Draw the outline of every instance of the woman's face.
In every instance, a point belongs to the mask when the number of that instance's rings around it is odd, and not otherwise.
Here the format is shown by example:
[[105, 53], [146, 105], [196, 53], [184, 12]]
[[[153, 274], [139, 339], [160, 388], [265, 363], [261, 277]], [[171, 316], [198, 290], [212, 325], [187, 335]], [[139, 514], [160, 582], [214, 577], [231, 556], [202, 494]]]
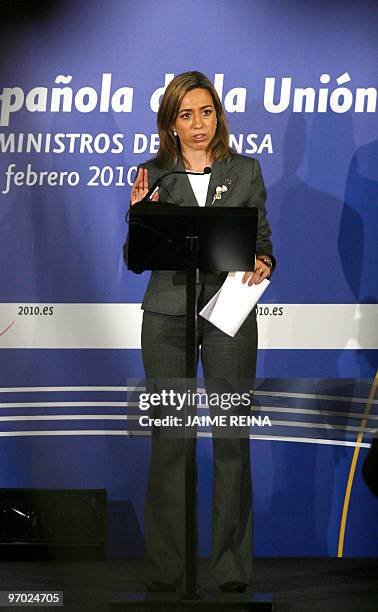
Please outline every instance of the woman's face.
[[183, 155], [196, 151], [206, 150], [210, 144], [215, 134], [217, 123], [217, 119], [212, 97], [206, 89], [196, 88], [188, 92], [182, 99], [177, 117], [173, 126], [177, 133], [177, 137], [180, 139], [181, 149]]

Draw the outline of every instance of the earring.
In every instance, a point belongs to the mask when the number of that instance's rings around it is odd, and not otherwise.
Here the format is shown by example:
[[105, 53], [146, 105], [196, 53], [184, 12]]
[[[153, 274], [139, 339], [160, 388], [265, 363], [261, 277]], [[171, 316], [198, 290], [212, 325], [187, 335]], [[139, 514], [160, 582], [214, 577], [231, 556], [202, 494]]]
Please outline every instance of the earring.
[[174, 128], [173, 130], [173, 134], [176, 138], [177, 134], [177, 132]]

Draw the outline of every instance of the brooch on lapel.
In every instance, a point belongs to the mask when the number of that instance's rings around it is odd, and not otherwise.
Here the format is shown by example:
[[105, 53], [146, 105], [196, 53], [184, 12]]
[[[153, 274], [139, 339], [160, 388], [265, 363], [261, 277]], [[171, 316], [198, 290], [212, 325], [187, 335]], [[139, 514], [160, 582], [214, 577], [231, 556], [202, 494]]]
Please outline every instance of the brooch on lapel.
[[213, 205], [214, 204], [216, 200], [220, 200], [222, 197], [222, 193], [226, 192], [228, 188], [227, 187], [227, 186], [223, 184], [222, 186], [217, 186], [215, 192], [211, 205]]

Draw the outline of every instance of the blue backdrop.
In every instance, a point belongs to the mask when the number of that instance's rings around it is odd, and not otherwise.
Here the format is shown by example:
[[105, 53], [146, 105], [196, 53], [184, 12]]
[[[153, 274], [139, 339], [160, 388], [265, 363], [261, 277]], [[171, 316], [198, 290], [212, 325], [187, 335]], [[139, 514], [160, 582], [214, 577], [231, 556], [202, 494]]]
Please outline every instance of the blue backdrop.
[[[148, 276], [129, 273], [122, 262], [122, 246], [126, 232], [125, 217], [135, 166], [156, 152], [156, 107], [164, 86], [172, 76], [191, 69], [201, 70], [214, 81], [226, 108], [234, 150], [259, 158], [268, 192], [267, 204], [278, 267], [259, 315], [262, 343], [259, 353], [256, 407], [271, 418], [272, 428], [252, 432], [252, 461], [254, 481], [255, 551], [257, 555], [376, 555], [378, 551], [377, 502], [362, 483], [361, 465], [378, 420], [375, 378], [378, 346], [376, 317], [377, 289], [377, 197], [378, 193], [377, 88], [378, 14], [375, 2], [319, 3], [205, 0], [188, 3], [166, 0], [92, 2], [58, 2], [47, 11], [2, 21], [0, 84], [0, 484], [9, 487], [107, 487], [110, 500], [131, 500], [141, 523], [149, 450], [149, 436], [125, 434], [136, 430], [137, 406], [127, 405], [129, 388], [143, 376], [139, 346], [134, 336], [140, 322], [136, 307], [123, 310], [116, 306], [141, 302]], [[201, 553], [209, 554], [211, 440], [204, 430], [199, 444]], [[274, 316], [272, 306], [283, 305], [282, 317]], [[353, 454], [358, 464], [354, 475], [351, 469]], [[352, 486], [350, 499], [346, 494], [347, 482]]]

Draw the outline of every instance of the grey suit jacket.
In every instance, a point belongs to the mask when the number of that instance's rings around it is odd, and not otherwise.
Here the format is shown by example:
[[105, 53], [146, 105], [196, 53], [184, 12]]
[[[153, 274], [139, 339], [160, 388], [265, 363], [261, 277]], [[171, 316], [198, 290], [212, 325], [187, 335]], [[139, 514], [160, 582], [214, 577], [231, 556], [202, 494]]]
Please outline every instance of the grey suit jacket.
[[[256, 255], [268, 254], [276, 264], [272, 254], [272, 245], [270, 239], [271, 231], [267, 220], [265, 206], [266, 192], [259, 163], [256, 159], [240, 155], [234, 154], [229, 162], [217, 161], [213, 165], [206, 202], [206, 207], [211, 205], [217, 186], [227, 185], [227, 192], [223, 193], [221, 199], [215, 201], [214, 206], [244, 206], [257, 207], [259, 212], [256, 251]], [[185, 272], [153, 271], [142, 304], [142, 310], [173, 315], [184, 315], [186, 299], [185, 280]], [[177, 205], [198, 206], [188, 177], [180, 175], [173, 175], [166, 178], [159, 189], [159, 194], [162, 201], [175, 203]], [[197, 286], [197, 297], [204, 286], [206, 299], [210, 299], [218, 290], [224, 281], [226, 274], [201, 274]], [[154, 158], [140, 166], [148, 169], [149, 186], [168, 170], [157, 167]], [[184, 170], [180, 162], [175, 169]]]

